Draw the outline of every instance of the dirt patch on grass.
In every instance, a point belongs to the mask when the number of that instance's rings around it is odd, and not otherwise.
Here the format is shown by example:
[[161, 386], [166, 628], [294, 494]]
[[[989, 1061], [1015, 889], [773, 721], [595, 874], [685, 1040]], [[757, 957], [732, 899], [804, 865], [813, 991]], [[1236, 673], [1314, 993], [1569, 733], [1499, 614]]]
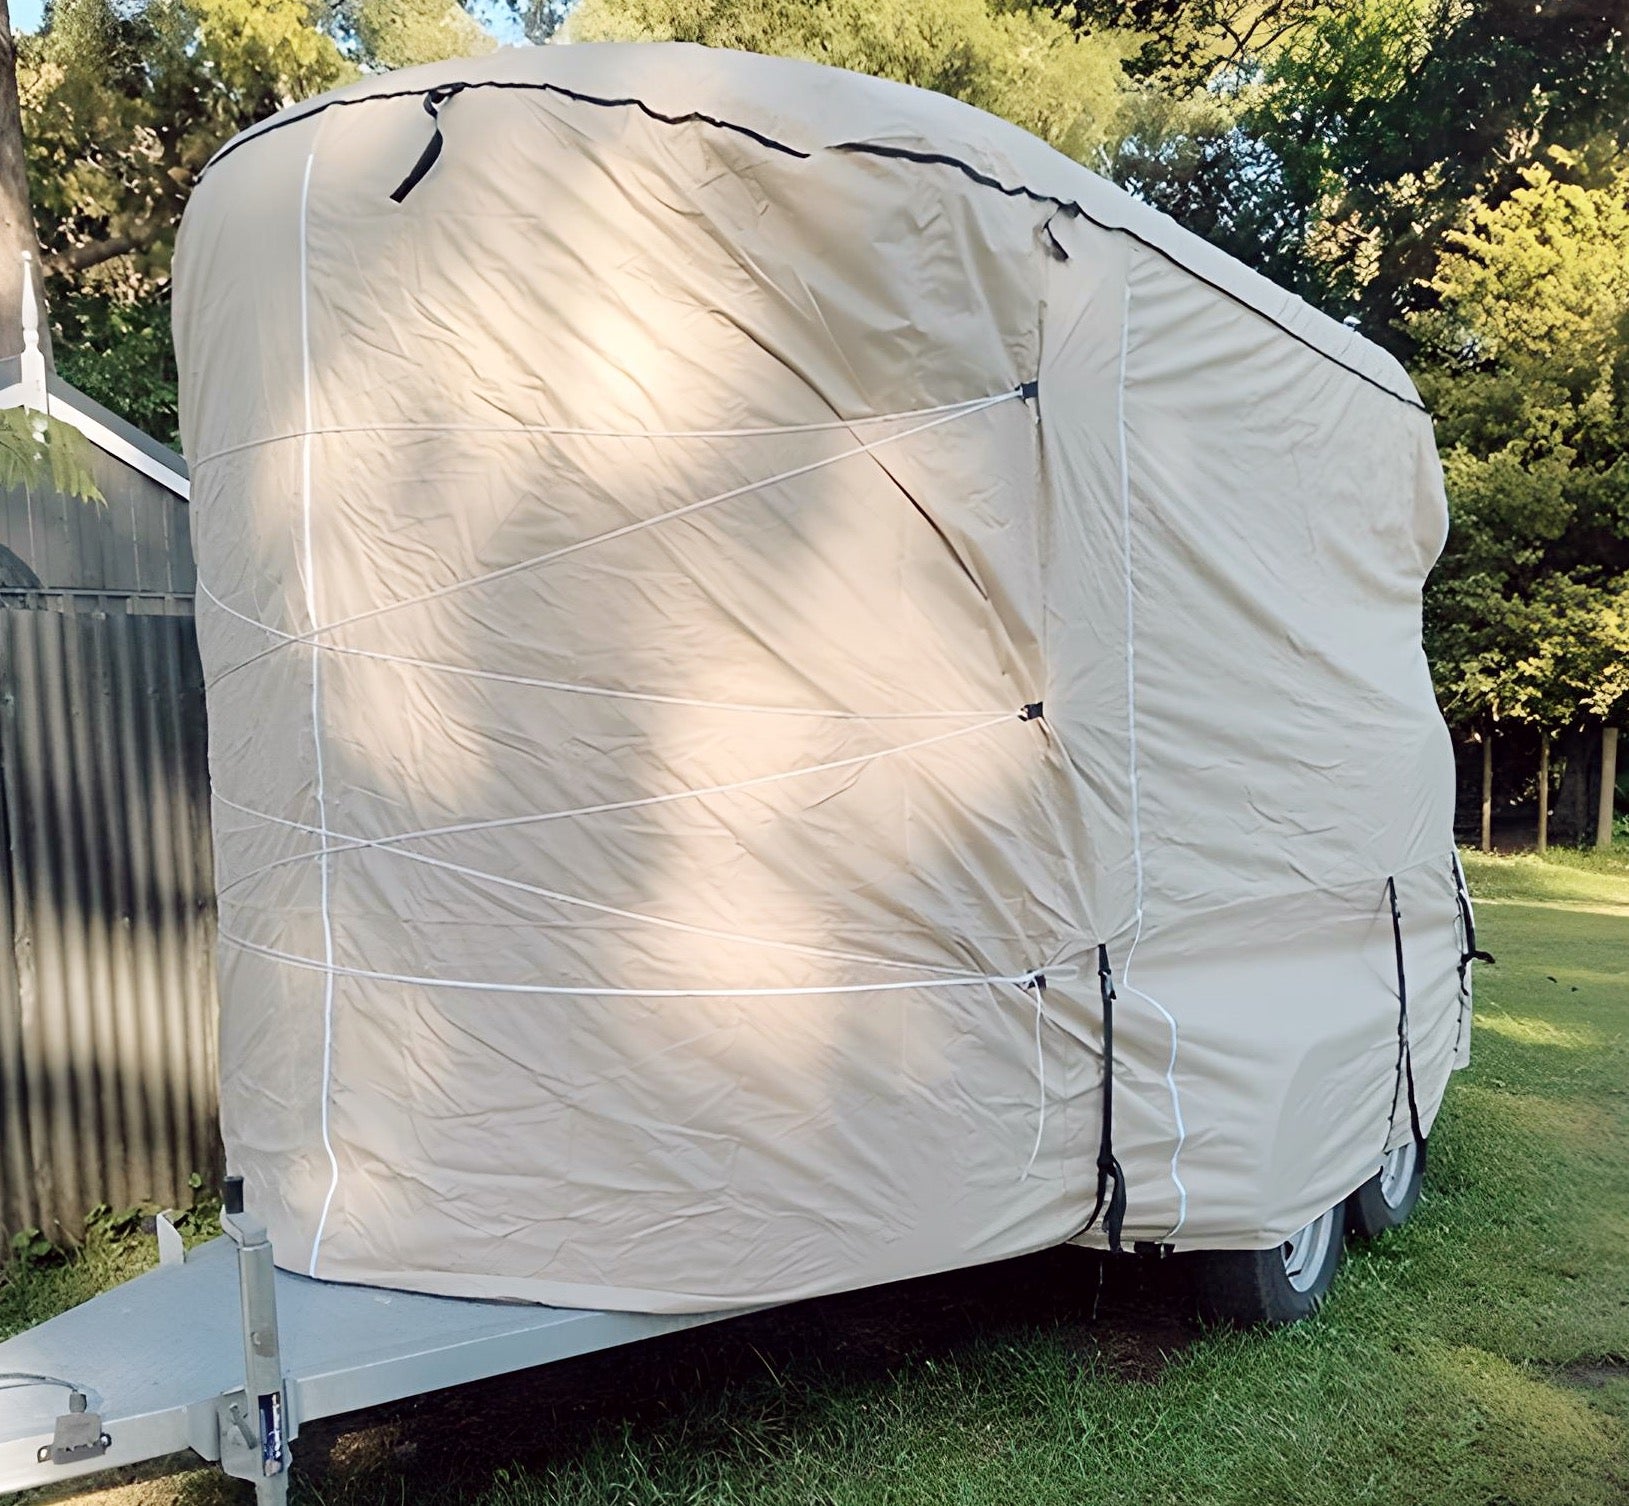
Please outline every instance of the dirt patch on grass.
[[1629, 1360], [1615, 1357], [1604, 1357], [1579, 1362], [1559, 1367], [1555, 1373], [1556, 1380], [1563, 1384], [1585, 1389], [1601, 1389], [1619, 1382], [1629, 1381]]

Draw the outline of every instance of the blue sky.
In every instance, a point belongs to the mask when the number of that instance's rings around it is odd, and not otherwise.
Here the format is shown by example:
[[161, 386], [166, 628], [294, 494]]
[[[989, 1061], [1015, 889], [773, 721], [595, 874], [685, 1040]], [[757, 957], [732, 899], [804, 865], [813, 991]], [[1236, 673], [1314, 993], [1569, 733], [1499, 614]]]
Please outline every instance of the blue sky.
[[[30, 32], [37, 30], [41, 23], [45, 0], [11, 0], [10, 13], [14, 30]], [[479, 8], [487, 13], [481, 16], [484, 25], [502, 41], [512, 43], [524, 40], [512, 17], [498, 12], [495, 6], [485, 5]]]

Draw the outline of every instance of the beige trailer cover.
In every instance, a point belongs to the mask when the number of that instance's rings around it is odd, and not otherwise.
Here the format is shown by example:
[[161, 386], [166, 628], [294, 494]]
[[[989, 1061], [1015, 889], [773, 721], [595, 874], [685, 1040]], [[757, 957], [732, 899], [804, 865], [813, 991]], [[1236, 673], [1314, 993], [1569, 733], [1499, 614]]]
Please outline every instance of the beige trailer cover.
[[176, 264], [176, 310], [210, 714], [221, 925], [223, 1122], [228, 1156], [287, 1265], [324, 1277], [453, 1294], [662, 1311], [784, 1300], [1012, 1255], [1080, 1237], [1100, 1191], [1105, 1019], [1099, 947], [1114, 977], [1112, 1150], [1125, 1176], [1124, 1239], [1236, 1248], [1272, 1244], [1357, 1187], [1410, 1131], [1409, 1078], [1426, 1128], [1468, 1039], [1448, 745], [1421, 650], [1421, 585], [1444, 540], [1445, 504], [1429, 419], [1395, 361], [1016, 128], [942, 96], [793, 61], [658, 45], [542, 47], [371, 79], [280, 114], [223, 150], [188, 207]]

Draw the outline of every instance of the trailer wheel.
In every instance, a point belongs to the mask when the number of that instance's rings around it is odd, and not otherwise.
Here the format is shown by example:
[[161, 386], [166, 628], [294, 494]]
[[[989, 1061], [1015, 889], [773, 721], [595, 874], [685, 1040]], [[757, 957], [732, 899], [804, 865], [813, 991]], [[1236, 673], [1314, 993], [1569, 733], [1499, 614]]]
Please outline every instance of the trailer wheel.
[[1327, 1211], [1278, 1245], [1265, 1250], [1200, 1252], [1194, 1256], [1194, 1278], [1200, 1313], [1206, 1320], [1245, 1327], [1289, 1325], [1315, 1313], [1331, 1286], [1342, 1254], [1345, 1213], [1344, 1202]]
[[1399, 1226], [1408, 1219], [1419, 1199], [1426, 1162], [1426, 1141], [1413, 1140], [1387, 1153], [1378, 1172], [1348, 1200], [1348, 1231], [1354, 1238], [1371, 1239]]

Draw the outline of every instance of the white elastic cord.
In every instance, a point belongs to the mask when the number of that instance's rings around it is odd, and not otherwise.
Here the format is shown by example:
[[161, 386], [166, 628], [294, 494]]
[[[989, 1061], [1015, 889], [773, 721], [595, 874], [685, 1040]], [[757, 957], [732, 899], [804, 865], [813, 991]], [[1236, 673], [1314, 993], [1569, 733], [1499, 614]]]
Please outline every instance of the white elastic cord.
[[[786, 707], [763, 704], [726, 702], [634, 691], [500, 672], [351, 646], [313, 641], [311, 646], [322, 651], [412, 667], [453, 676], [586, 696], [721, 712], [854, 721], [943, 720], [998, 717], [1004, 713], [988, 707], [977, 710], [851, 711], [813, 707]], [[252, 626], [273, 633], [281, 633], [227, 605], [199, 579], [196, 590], [226, 613]], [[208, 683], [211, 688], [222, 676], [217, 676]]]
[[[522, 827], [555, 821], [643, 808], [680, 801], [734, 793], [792, 779], [857, 767], [899, 754], [908, 753], [981, 732], [1017, 719], [1008, 715], [861, 755], [714, 786], [685, 789], [662, 794], [575, 808], [450, 825], [375, 838], [365, 838], [323, 847], [323, 854], [361, 849], [392, 849], [403, 843], [471, 833]], [[267, 867], [310, 858], [318, 854], [297, 854]]]
[[1036, 1054], [1037, 1104], [1037, 1126], [1034, 1144], [1019, 1178], [1021, 1182], [1028, 1179], [1042, 1147], [1046, 1116], [1046, 1088], [1044, 1070], [1043, 1027], [1045, 985], [1040, 973], [1032, 974], [1035, 1008], [1035, 1023], [1034, 1034]]
[[[621, 908], [401, 848], [384, 850], [403, 859], [478, 881], [548, 899], [553, 902], [660, 928], [718, 941], [753, 946], [826, 960], [896, 969], [957, 974], [959, 970], [903, 960], [883, 958], [726, 931]], [[319, 828], [237, 804], [216, 793], [213, 797], [218, 804], [262, 821], [313, 835], [320, 835]], [[220, 897], [285, 863], [308, 860], [313, 854], [300, 854], [248, 871], [220, 889]], [[328, 835], [362, 845], [364, 839], [348, 837], [330, 829]], [[240, 834], [253, 828], [240, 828]]]
[[[323, 1038], [320, 1119], [321, 1138], [330, 1168], [330, 1179], [313, 1238], [307, 1274], [315, 1278], [321, 1243], [339, 1179], [339, 1166], [330, 1135], [330, 1106], [332, 1067], [334, 994], [334, 945], [330, 898], [330, 861], [328, 855], [326, 792], [320, 709], [321, 685], [321, 656], [313, 649], [311, 661], [311, 708], [315, 793], [324, 850], [319, 867], [325, 970], [323, 990]], [[308, 206], [315, 156], [314, 144], [305, 166], [301, 192], [299, 260], [300, 290], [300, 327], [305, 438], [302, 451], [303, 557], [307, 618], [313, 625], [318, 622], [315, 567], [312, 537], [312, 452], [309, 434], [312, 427], [313, 396], [309, 306]]]
[[292, 634], [265, 624], [254, 623], [279, 640], [223, 671], [217, 681], [254, 663], [288, 644], [305, 643], [352, 625], [416, 605], [421, 605], [529, 570], [540, 569], [568, 556], [699, 512], [725, 502], [794, 480], [845, 460], [859, 457], [955, 420], [1021, 397], [1019, 388], [971, 403], [918, 425], [805, 464], [568, 544], [532, 557], [410, 597], [403, 598], [330, 622], [303, 634]]
[[323, 973], [367, 980], [453, 990], [531, 995], [618, 998], [750, 998], [803, 997], [994, 985], [1029, 986], [1036, 974], [933, 976], [856, 984], [769, 988], [620, 988], [516, 983], [417, 976], [336, 965], [260, 945], [223, 931], [219, 934], [222, 942], [285, 964]]
[[707, 430], [651, 430], [625, 431], [580, 427], [524, 424], [412, 423], [325, 426], [276, 434], [224, 447], [190, 462], [194, 476], [206, 464], [239, 453], [312, 435], [322, 437], [358, 434], [437, 433], [499, 435], [526, 435], [635, 441], [729, 440], [846, 430], [857, 426], [957, 413], [984, 403], [987, 399], [979, 398], [911, 410], [786, 425]]
[[1139, 760], [1137, 729], [1135, 647], [1135, 592], [1133, 566], [1132, 509], [1126, 415], [1126, 397], [1131, 301], [1130, 267], [1126, 270], [1117, 394], [1117, 426], [1119, 445], [1119, 474], [1122, 508], [1122, 542], [1125, 601], [1126, 683], [1128, 723], [1128, 771], [1129, 817], [1135, 881], [1135, 924], [1132, 940], [1122, 967], [1120, 986], [1151, 1007], [1163, 1018], [1169, 1031], [1171, 1046], [1165, 1074], [1177, 1136], [1170, 1160], [1170, 1176], [1179, 1198], [1177, 1218], [1164, 1237], [1168, 1241], [1184, 1225], [1187, 1209], [1187, 1190], [1180, 1177], [1179, 1162], [1186, 1134], [1175, 1073], [1178, 1053], [1178, 1026], [1173, 1016], [1155, 999], [1131, 983], [1132, 965], [1144, 923], [1145, 877], [1141, 838]]

